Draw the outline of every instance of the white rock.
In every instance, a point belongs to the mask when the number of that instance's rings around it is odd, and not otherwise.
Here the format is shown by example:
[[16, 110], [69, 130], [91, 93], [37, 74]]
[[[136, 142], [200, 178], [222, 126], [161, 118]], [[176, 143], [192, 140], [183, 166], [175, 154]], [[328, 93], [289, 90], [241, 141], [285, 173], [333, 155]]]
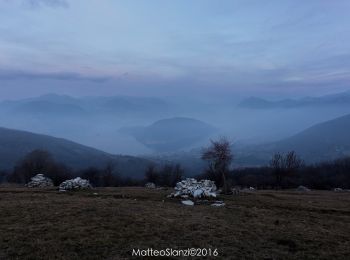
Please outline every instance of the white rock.
[[223, 203], [215, 203], [211, 204], [211, 206], [218, 207], [225, 206], [225, 203], [221, 202]]
[[341, 188], [334, 188], [334, 192], [343, 192], [343, 189]]
[[204, 190], [200, 188], [198, 189], [193, 191], [193, 197], [196, 198], [201, 198], [204, 194]]
[[305, 192], [309, 192], [311, 190], [306, 187], [304, 186], [299, 186], [297, 189], [297, 191]]
[[194, 202], [190, 200], [186, 200], [182, 201], [182, 204], [185, 205], [190, 206], [194, 206]]

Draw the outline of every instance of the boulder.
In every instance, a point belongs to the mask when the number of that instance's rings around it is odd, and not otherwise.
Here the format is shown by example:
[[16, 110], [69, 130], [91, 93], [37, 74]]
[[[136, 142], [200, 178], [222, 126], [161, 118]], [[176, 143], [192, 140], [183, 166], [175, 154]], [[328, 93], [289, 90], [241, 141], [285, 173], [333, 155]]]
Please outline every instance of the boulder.
[[52, 181], [51, 179], [46, 177], [42, 174], [38, 174], [33, 177], [32, 177], [30, 182], [26, 184], [27, 187], [34, 188], [39, 188], [50, 187], [54, 186]]
[[300, 186], [295, 190], [303, 192], [309, 192], [310, 190], [310, 189], [304, 186]]
[[194, 206], [194, 202], [190, 200], [185, 200], [181, 202], [183, 203], [181, 204], [188, 206]]
[[59, 187], [59, 191], [63, 191], [74, 190], [88, 189], [92, 188], [91, 184], [90, 184], [89, 180], [83, 179], [79, 177], [77, 177], [77, 178], [69, 180], [67, 180], [61, 183]]
[[216, 190], [217, 190], [216, 186], [214, 182], [209, 180], [205, 180], [197, 181], [196, 179], [192, 178], [187, 178], [187, 179], [177, 183], [175, 187], [175, 192], [170, 195], [173, 197], [178, 197], [187, 196], [195, 198], [201, 198], [216, 197]]

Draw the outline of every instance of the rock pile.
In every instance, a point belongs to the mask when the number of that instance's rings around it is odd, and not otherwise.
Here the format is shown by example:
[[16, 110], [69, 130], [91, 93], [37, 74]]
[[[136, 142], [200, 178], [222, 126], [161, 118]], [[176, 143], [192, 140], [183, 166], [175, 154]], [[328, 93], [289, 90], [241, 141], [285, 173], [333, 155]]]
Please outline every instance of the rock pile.
[[61, 183], [59, 187], [59, 191], [77, 190], [82, 189], [88, 189], [92, 188], [91, 184], [90, 184], [89, 180], [83, 179], [79, 177], [77, 177], [77, 178], [69, 180], [67, 180]]
[[156, 186], [153, 182], [149, 182], [145, 184], [145, 187], [149, 189], [155, 189], [156, 187]]
[[42, 174], [38, 174], [33, 177], [32, 177], [30, 182], [26, 184], [27, 187], [34, 188], [39, 188], [50, 187], [54, 186], [52, 181], [51, 179], [46, 177]]
[[190, 197], [197, 198], [212, 197], [216, 197], [216, 192], [217, 188], [214, 182], [209, 180], [205, 180], [197, 181], [196, 179], [192, 178], [187, 178], [187, 179], [177, 183], [175, 188], [175, 192], [170, 195], [172, 197], [181, 197], [186, 198], [190, 196]]

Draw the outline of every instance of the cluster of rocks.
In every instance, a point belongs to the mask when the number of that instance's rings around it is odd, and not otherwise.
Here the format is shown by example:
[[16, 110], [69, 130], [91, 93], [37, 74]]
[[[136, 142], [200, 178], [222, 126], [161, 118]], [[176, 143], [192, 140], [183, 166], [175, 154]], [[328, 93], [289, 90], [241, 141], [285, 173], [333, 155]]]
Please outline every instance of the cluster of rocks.
[[46, 177], [42, 174], [38, 174], [33, 177], [32, 177], [30, 182], [26, 184], [27, 187], [32, 188], [38, 188], [53, 187], [53, 181], [49, 178]]
[[[180, 197], [186, 200], [181, 201], [182, 204], [188, 206], [193, 206], [196, 204], [204, 204], [201, 202], [205, 202], [205, 204], [210, 204], [216, 207], [224, 206], [226, 204], [221, 201], [216, 201], [202, 200], [208, 198], [215, 198], [217, 194], [217, 188], [214, 182], [209, 180], [202, 180], [198, 181], [193, 178], [188, 178], [177, 183], [175, 187], [175, 192], [169, 195], [169, 197]], [[190, 197], [196, 199], [196, 202], [189, 199]]]
[[217, 188], [214, 182], [209, 180], [203, 180], [197, 181], [196, 179], [192, 178], [187, 178], [187, 179], [177, 183], [175, 187], [175, 192], [170, 195], [172, 197], [179, 197], [186, 198], [190, 197], [197, 198], [205, 198], [216, 197], [216, 194]]
[[63, 182], [59, 185], [59, 191], [79, 190], [82, 189], [88, 189], [92, 188], [91, 184], [90, 184], [89, 180], [83, 179], [79, 177], [77, 177], [77, 178], [69, 180], [67, 180]]

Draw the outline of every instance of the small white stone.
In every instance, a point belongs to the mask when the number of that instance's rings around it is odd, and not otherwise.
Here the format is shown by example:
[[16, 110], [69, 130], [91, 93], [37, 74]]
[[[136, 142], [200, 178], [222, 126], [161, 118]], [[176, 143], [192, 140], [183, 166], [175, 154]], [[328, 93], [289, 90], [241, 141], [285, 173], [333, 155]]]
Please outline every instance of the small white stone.
[[225, 203], [215, 203], [211, 204], [211, 206], [218, 207], [225, 206]]
[[190, 200], [186, 200], [182, 201], [182, 204], [185, 205], [190, 206], [194, 206], [194, 202]]

